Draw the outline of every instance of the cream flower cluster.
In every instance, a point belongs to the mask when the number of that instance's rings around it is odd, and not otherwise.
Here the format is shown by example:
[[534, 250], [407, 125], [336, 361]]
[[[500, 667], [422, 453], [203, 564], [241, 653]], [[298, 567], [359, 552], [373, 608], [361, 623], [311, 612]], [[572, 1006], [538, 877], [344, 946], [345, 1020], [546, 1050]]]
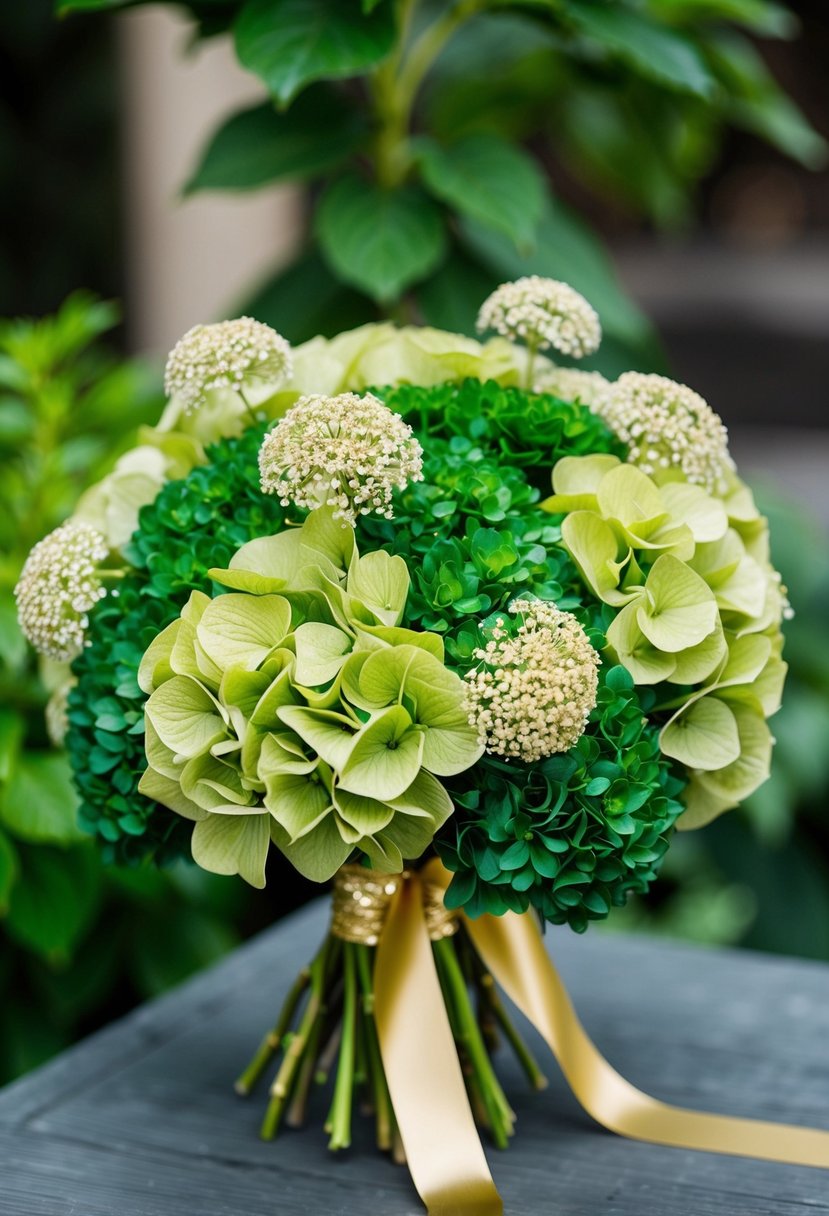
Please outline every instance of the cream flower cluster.
[[538, 276], [527, 276], [500, 286], [489, 296], [480, 309], [477, 324], [478, 331], [492, 329], [514, 341], [522, 338], [532, 350], [543, 350], [553, 347], [567, 356], [579, 358], [594, 352], [600, 346], [601, 330], [598, 314], [581, 294], [563, 282]]
[[408, 482], [422, 479], [422, 449], [409, 426], [372, 394], [344, 393], [333, 397], [303, 396], [265, 437], [258, 456], [262, 490], [279, 496], [282, 506], [293, 504], [311, 509], [325, 505], [333, 508], [334, 516], [354, 525], [359, 514], [376, 513], [392, 519], [392, 490], [404, 488]]
[[207, 393], [218, 388], [240, 392], [247, 386], [267, 385], [277, 388], [290, 378], [292, 371], [292, 357], [289, 343], [270, 327], [249, 317], [240, 318], [209, 325], [196, 325], [182, 337], [169, 355], [165, 373], [165, 391], [170, 398], [177, 397], [183, 401], [187, 413], [192, 412], [205, 403]]
[[68, 521], [35, 545], [25, 563], [15, 590], [19, 621], [24, 635], [40, 653], [60, 661], [71, 661], [83, 648], [89, 611], [106, 593], [97, 572], [97, 567], [108, 555], [109, 549], [102, 535], [87, 523]]
[[611, 385], [600, 372], [564, 367], [552, 367], [540, 377], [535, 387], [536, 391], [549, 393], [567, 402], [579, 401], [593, 412], [600, 413], [608, 397]]
[[629, 447], [628, 460], [651, 477], [671, 468], [680, 471], [688, 482], [702, 486], [709, 493], [724, 492], [727, 474], [735, 468], [728, 450], [728, 432], [720, 418], [699, 394], [688, 387], [660, 375], [629, 372], [622, 375], [611, 387], [608, 397], [599, 407], [598, 411], [618, 437]]
[[577, 618], [551, 604], [540, 601], [518, 600], [508, 610], [522, 619], [513, 634], [500, 617], [485, 647], [473, 651], [481, 666], [466, 674], [468, 716], [489, 753], [532, 763], [550, 755], [568, 751], [580, 738], [597, 699], [599, 658]]

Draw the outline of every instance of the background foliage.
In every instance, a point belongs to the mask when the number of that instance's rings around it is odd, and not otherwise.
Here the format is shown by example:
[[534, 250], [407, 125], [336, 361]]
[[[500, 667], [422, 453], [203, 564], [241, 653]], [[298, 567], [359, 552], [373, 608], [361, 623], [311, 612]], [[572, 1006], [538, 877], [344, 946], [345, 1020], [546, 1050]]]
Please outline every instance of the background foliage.
[[167, 872], [104, 868], [96, 843], [77, 826], [77, 801], [66, 756], [51, 747], [45, 731], [43, 707], [58, 673], [47, 664], [38, 668], [18, 629], [12, 590], [29, 548], [73, 509], [82, 488], [105, 472], [139, 423], [157, 419], [161, 403], [154, 375], [136, 363], [113, 360], [98, 339], [118, 321], [114, 306], [81, 294], [69, 298], [56, 316], [39, 321], [0, 322], [0, 990], [0, 1082], [39, 1062], [92, 1026], [169, 985], [228, 949], [257, 914], [236, 887], [189, 868]]
[[[549, 171], [553, 157], [589, 191], [617, 193], [660, 225], [675, 224], [688, 214], [691, 187], [706, 172], [729, 123], [748, 129], [809, 166], [823, 158], [823, 143], [771, 76], [748, 35], [781, 38], [793, 36], [798, 24], [786, 6], [766, 0], [227, 0], [187, 0], [199, 37], [230, 33], [240, 64], [263, 83], [262, 103], [229, 116], [212, 137], [186, 183], [186, 190], [251, 190], [280, 180], [308, 184], [310, 211], [306, 243], [294, 264], [261, 285], [249, 309], [295, 342], [352, 326], [383, 313], [469, 333], [480, 301], [497, 283], [529, 272], [564, 279], [586, 295], [600, 312], [606, 338], [596, 364], [611, 372], [657, 365], [661, 358], [649, 325], [621, 291], [600, 241], [554, 190]], [[118, 8], [120, 0], [57, 0], [59, 13]]]

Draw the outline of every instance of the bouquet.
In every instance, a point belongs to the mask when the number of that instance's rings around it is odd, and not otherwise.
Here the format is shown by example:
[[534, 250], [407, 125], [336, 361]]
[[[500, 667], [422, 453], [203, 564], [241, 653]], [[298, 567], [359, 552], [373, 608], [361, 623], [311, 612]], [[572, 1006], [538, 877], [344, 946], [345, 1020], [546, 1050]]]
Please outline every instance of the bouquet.
[[474, 1122], [505, 1147], [515, 1120], [490, 1058], [499, 1037], [514, 1048], [533, 1087], [545, 1081], [499, 993], [500, 985], [548, 1039], [584, 1106], [615, 1131], [668, 1143], [796, 1160], [826, 1156], [826, 1135], [679, 1111], [642, 1096], [613, 1071], [582, 1032], [538, 936], [537, 920], [582, 931], [652, 883], [675, 830], [698, 828], [744, 799], [768, 776], [773, 739], [766, 721], [779, 707], [785, 672], [781, 623], [791, 610], [770, 559], [767, 524], [733, 466], [722, 421], [694, 391], [661, 376], [628, 372], [614, 382], [550, 359], [580, 360], [600, 345], [599, 317], [567, 284], [533, 277], [500, 286], [479, 312], [486, 343], [424, 328], [373, 325], [293, 349], [270, 328], [248, 318], [195, 328], [175, 346], [167, 366], [168, 407], [160, 422], [79, 504], [75, 516], [32, 550], [16, 592], [23, 631], [45, 656], [70, 666], [49, 711], [53, 734], [65, 742], [74, 768], [83, 824], [120, 863], [191, 857], [199, 866], [261, 886], [288, 863], [314, 883], [333, 883], [332, 928], [236, 1085], [245, 1094], [274, 1065], [262, 1135], [302, 1122], [315, 1082], [332, 1077], [329, 1147], [347, 1148], [357, 1096], [374, 1111], [378, 1146], [405, 1160], [430, 1211], [500, 1211]]

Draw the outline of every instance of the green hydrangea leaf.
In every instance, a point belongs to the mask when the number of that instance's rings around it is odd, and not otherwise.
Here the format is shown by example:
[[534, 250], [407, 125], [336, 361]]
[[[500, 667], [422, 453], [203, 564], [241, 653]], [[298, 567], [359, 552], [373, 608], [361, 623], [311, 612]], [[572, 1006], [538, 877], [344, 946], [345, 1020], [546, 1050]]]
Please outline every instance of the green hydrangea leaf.
[[77, 823], [77, 798], [71, 782], [71, 773], [66, 756], [53, 753], [32, 751], [22, 754], [13, 766], [8, 784], [0, 795], [0, 821], [20, 840], [41, 844], [71, 845], [85, 838]]
[[389, 825], [394, 815], [394, 810], [383, 802], [365, 795], [358, 795], [341, 788], [334, 788], [334, 801], [341, 818], [355, 831], [357, 840], [366, 837], [374, 836]]
[[740, 756], [740, 739], [735, 713], [717, 697], [707, 696], [696, 701], [673, 718], [661, 732], [660, 743], [663, 753], [680, 761], [690, 768], [700, 770], [721, 769], [735, 761]]
[[566, 517], [562, 524], [562, 538], [590, 589], [601, 599], [618, 607], [639, 594], [638, 588], [628, 592], [619, 591], [620, 576], [627, 560], [627, 554], [619, 561], [619, 544], [616, 536], [609, 524], [598, 516], [588, 511], [575, 511]]
[[217, 874], [228, 875], [237, 874], [255, 888], [263, 888], [265, 884], [265, 866], [270, 840], [270, 816], [264, 811], [258, 814], [211, 814], [195, 824], [191, 841], [193, 860], [204, 869]]
[[740, 803], [758, 788], [769, 776], [773, 741], [770, 731], [762, 716], [752, 706], [736, 701], [730, 701], [727, 707], [735, 719], [738, 732], [738, 754], [729, 765], [712, 770], [712, 765], [698, 775], [698, 782], [701, 787], [716, 797], [727, 800], [731, 806]]

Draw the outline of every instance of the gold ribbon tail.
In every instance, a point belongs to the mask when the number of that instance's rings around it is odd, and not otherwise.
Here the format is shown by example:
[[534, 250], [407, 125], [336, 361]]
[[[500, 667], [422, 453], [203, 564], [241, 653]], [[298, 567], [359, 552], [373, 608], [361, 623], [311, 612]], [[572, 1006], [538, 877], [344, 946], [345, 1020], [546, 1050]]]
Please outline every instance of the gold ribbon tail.
[[598, 1123], [620, 1135], [647, 1142], [798, 1165], [829, 1168], [829, 1131], [698, 1112], [670, 1105], [650, 1097], [629, 1083], [604, 1059], [580, 1023], [562, 981], [548, 955], [533, 916], [508, 913], [502, 917], [485, 916], [464, 922], [474, 944], [493, 977], [549, 1044], [577, 1100]]
[[436, 970], [424, 915], [422, 883], [411, 873], [393, 896], [377, 949], [374, 978], [374, 1008], [382, 1059], [393, 1107], [414, 1185], [432, 1216], [502, 1216], [503, 1205], [495, 1188], [474, 1122]]

